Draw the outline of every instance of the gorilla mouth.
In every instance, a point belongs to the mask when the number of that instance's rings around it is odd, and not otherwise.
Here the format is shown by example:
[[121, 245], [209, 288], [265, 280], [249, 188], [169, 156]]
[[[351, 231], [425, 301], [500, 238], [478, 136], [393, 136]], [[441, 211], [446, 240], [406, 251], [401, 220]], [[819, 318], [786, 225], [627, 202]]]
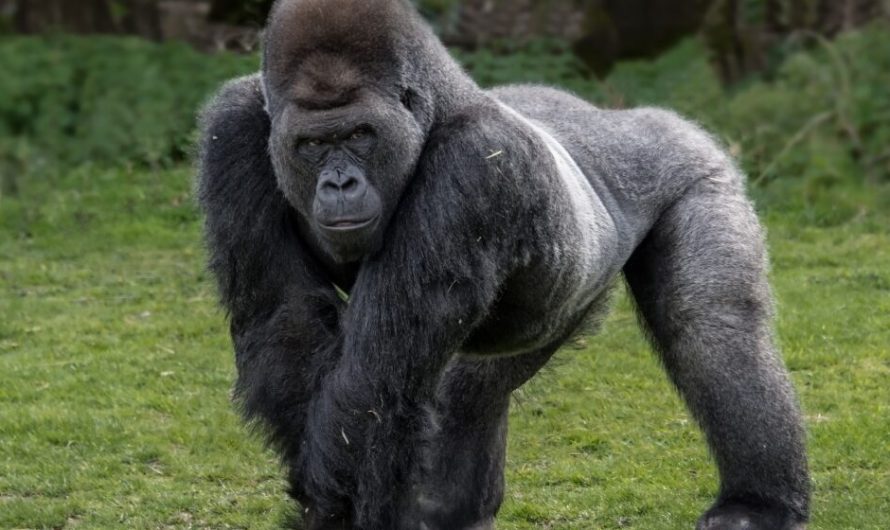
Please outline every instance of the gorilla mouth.
[[341, 219], [328, 222], [323, 222], [319, 224], [325, 230], [341, 233], [364, 229], [376, 222], [379, 216], [375, 216], [365, 219]]

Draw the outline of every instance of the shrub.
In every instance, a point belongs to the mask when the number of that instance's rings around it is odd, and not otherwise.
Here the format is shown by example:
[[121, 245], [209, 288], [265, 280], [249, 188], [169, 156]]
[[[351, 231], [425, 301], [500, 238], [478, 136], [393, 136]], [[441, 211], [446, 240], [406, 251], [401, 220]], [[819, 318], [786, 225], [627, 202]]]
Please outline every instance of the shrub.
[[540, 39], [521, 46], [509, 41], [502, 41], [494, 43], [488, 47], [471, 52], [455, 49], [451, 52], [482, 87], [489, 87], [512, 83], [532, 83], [559, 86], [573, 91], [587, 98], [592, 98], [598, 94], [598, 86], [590, 80], [582, 63], [573, 53], [568, 43], [552, 39]]
[[[232, 55], [207, 57], [182, 44], [157, 45], [133, 38], [50, 36], [6, 38], [0, 44], [0, 153], [0, 158], [29, 166], [55, 165], [66, 166], [93, 163], [107, 165], [137, 164], [152, 166], [165, 166], [186, 158], [190, 151], [196, 111], [208, 95], [225, 79], [255, 70], [258, 66], [258, 58]], [[23, 141], [33, 147], [26, 149], [21, 147]]]
[[[690, 38], [654, 61], [638, 61], [619, 64], [607, 80], [600, 82], [590, 76], [565, 42], [541, 39], [521, 46], [505, 41], [475, 52], [454, 52], [466, 68], [484, 87], [517, 81], [562, 86], [605, 107], [655, 105], [673, 108], [701, 122], [724, 139], [756, 184], [795, 178], [822, 184], [848, 178], [860, 182], [890, 182], [890, 36], [887, 26], [879, 24], [829, 42], [801, 36], [782, 54], [788, 58], [766, 79], [753, 79], [725, 91], [710, 65], [704, 45]], [[8, 176], [87, 163], [112, 166], [168, 166], [188, 158], [193, 144], [196, 110], [223, 80], [255, 71], [259, 65], [258, 57], [227, 54], [206, 56], [178, 43], [158, 45], [130, 38], [51, 36], [47, 37], [11, 37], [0, 40], [0, 176], [4, 176], [0, 192], [16, 189]]]

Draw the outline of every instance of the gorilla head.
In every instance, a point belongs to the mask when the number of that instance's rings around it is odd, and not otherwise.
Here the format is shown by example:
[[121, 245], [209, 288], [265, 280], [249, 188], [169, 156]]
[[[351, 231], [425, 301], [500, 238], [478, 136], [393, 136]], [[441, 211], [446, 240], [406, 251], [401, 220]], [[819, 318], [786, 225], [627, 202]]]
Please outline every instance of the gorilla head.
[[267, 29], [263, 73], [267, 109], [272, 121], [270, 148], [279, 187], [297, 213], [301, 230], [327, 258], [341, 264], [357, 261], [380, 248], [386, 226], [415, 168], [430, 124], [418, 95], [421, 90], [407, 52], [415, 24], [391, 27], [397, 21], [404, 21], [409, 10], [400, 1], [384, 0], [345, 2], [338, 0], [308, 0], [299, 2], [278, 2]]

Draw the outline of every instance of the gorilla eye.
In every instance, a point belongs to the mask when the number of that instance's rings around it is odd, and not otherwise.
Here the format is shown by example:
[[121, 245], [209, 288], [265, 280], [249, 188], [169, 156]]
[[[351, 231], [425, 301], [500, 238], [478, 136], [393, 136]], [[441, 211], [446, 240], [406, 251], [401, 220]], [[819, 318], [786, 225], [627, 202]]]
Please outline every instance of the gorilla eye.
[[323, 140], [315, 138], [306, 138], [298, 141], [296, 147], [297, 153], [305, 157], [316, 157], [321, 155], [325, 150], [325, 143]]
[[323, 140], [316, 138], [306, 138], [298, 141], [298, 149], [309, 149], [316, 150], [321, 147], [325, 144]]
[[360, 126], [352, 131], [349, 135], [346, 141], [354, 148], [365, 147], [369, 146], [374, 137], [374, 131], [368, 126]]

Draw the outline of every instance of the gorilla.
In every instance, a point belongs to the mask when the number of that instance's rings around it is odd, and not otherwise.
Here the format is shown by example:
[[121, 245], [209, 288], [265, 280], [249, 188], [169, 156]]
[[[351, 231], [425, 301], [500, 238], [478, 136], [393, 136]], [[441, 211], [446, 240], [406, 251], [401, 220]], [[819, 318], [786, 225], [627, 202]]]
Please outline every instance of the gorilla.
[[717, 143], [698, 127], [663, 109], [601, 110], [563, 91], [537, 86], [511, 86], [483, 91], [461, 70], [408, 0], [279, 0], [269, 15], [261, 73], [228, 83], [204, 110], [197, 191], [203, 212], [209, 258], [230, 323], [237, 368], [236, 397], [247, 419], [262, 429], [284, 464], [292, 497], [305, 508], [301, 524], [310, 529], [490, 529], [503, 498], [507, 416], [511, 393], [536, 373], [560, 345], [605, 306], [610, 288], [623, 276], [664, 368], [705, 433], [722, 481], [716, 500], [696, 524], [698, 529], [803, 529], [808, 517], [809, 485], [801, 412], [772, 336], [772, 305], [762, 231], [744, 191], [744, 177]]

